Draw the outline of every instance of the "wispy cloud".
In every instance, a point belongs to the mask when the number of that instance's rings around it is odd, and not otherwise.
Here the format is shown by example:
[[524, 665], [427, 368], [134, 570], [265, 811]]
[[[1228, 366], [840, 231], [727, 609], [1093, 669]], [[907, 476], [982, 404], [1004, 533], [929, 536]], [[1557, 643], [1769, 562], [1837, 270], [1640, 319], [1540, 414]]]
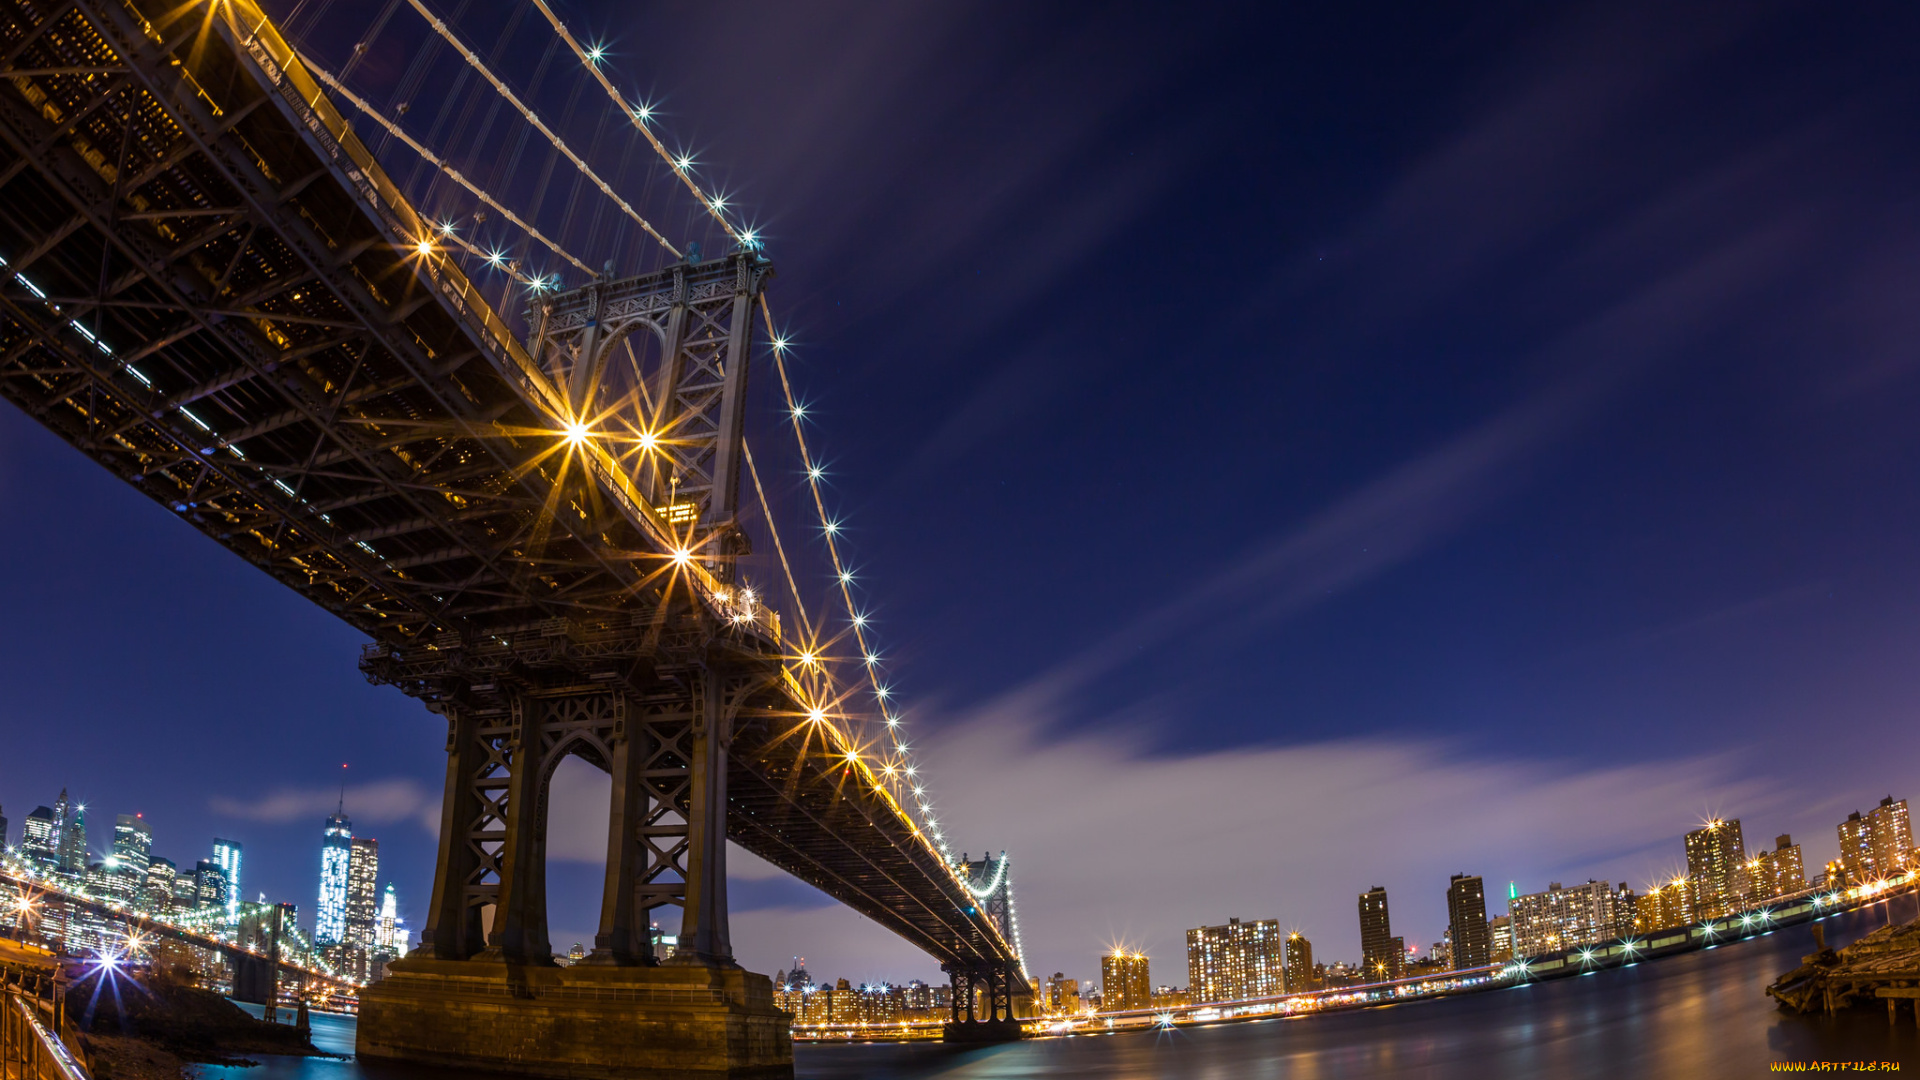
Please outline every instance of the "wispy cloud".
[[927, 742], [927, 760], [938, 765], [940, 806], [957, 848], [1011, 852], [1033, 967], [1089, 975], [1102, 948], [1118, 941], [1145, 947], [1156, 960], [1156, 980], [1184, 981], [1182, 930], [1228, 918], [1276, 918], [1308, 935], [1323, 957], [1358, 958], [1355, 896], [1376, 883], [1389, 889], [1396, 932], [1424, 945], [1438, 938], [1446, 921], [1445, 882], [1454, 871], [1484, 875], [1491, 896], [1512, 879], [1527, 891], [1592, 877], [1640, 884], [1675, 860], [1680, 829], [1713, 806], [1737, 807], [1753, 817], [1793, 797], [1782, 786], [1740, 776], [1736, 761], [1710, 754], [1619, 765], [1474, 754], [1445, 740], [1354, 740], [1160, 755], [1108, 725], [1061, 741], [1044, 737], [1052, 718], [1011, 709], [945, 727]]
[[353, 820], [375, 825], [413, 820], [437, 835], [442, 794], [411, 778], [394, 778], [340, 788], [279, 788], [252, 798], [214, 797], [208, 801], [213, 812], [238, 819], [275, 823], [322, 819], [342, 805]]

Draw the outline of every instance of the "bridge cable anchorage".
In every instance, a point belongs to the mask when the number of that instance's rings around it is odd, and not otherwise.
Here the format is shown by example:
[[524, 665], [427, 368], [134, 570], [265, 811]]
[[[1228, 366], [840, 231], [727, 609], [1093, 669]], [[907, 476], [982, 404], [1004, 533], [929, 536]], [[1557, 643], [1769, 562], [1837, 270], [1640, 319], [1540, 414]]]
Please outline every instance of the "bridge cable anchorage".
[[[597, 272], [507, 208], [377, 110], [369, 103], [345, 87], [340, 81], [304, 54], [298, 54], [301, 61], [313, 75], [406, 145], [422, 158], [531, 237], [591, 276], [597, 276]], [[456, 243], [497, 268], [505, 270], [523, 284], [535, 286], [539, 280], [504, 265], [493, 255], [458, 237], [453, 237]]]
[[727, 220], [722, 210], [725, 200], [705, 193], [691, 176], [691, 161], [685, 157], [675, 158], [646, 123], [645, 106], [633, 107], [607, 78], [596, 57], [580, 44], [544, 0], [532, 0], [564, 42], [571, 48], [581, 63], [606, 92], [622, 114], [642, 133], [711, 217], [738, 243], [758, 246], [750, 232], [743, 233]]
[[[677, 258], [683, 255], [647, 219], [642, 216], [603, 179], [569, 146], [528, 108], [485, 63], [474, 51], [464, 44], [441, 19], [431, 13], [420, 0], [407, 0], [414, 10], [477, 71], [494, 87], [495, 91], [518, 110], [526, 121], [543, 135], [632, 220]], [[598, 272], [588, 271], [595, 280], [601, 276]]]

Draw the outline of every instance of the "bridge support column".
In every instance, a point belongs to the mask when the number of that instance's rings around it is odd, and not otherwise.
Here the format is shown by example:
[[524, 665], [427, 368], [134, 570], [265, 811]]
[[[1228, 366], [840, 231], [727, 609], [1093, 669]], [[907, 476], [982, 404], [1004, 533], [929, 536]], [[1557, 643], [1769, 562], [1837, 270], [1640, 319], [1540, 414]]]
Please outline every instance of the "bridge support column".
[[[466, 686], [449, 697], [448, 785], [430, 945], [391, 965], [389, 977], [363, 991], [355, 1052], [363, 1058], [526, 1076], [659, 1080], [700, 1077], [787, 1080], [792, 1076], [791, 1017], [775, 1007], [770, 979], [740, 970], [731, 957], [725, 894], [726, 777], [732, 717], [750, 684], [746, 677], [730, 678], [716, 664], [641, 688], [578, 677], [541, 683], [528, 676]], [[556, 764], [577, 754], [613, 774], [602, 917], [590, 963], [568, 968], [552, 965], [543, 897], [547, 787]], [[670, 965], [656, 964], [649, 935], [649, 913], [673, 905], [684, 910], [679, 947]], [[487, 936], [477, 937], [482, 912], [491, 907]]]
[[953, 1002], [950, 1022], [944, 1026], [944, 1041], [966, 1043], [986, 1043], [1019, 1040], [1026, 1034], [1014, 1014], [1012, 995], [1013, 975], [1011, 968], [1004, 964], [984, 962], [948, 964], [942, 968], [950, 975]]

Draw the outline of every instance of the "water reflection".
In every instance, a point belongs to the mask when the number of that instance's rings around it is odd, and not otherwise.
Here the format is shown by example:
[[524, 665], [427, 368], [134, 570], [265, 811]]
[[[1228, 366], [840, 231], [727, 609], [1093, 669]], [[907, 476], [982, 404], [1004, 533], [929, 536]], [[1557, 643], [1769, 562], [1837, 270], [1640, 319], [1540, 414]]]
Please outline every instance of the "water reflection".
[[[1812, 949], [1811, 930], [1803, 925], [1712, 950], [1531, 986], [1332, 1015], [1112, 1036], [1085, 1036], [970, 1049], [933, 1044], [800, 1046], [796, 1074], [803, 1080], [1013, 1080], [1112, 1078], [1116, 1080], [1241, 1080], [1247, 1078], [1310, 1080], [1357, 1077], [1419, 1077], [1434, 1080], [1551, 1077], [1583, 1078], [1751, 1076], [1767, 1072], [1772, 1060], [1875, 1060], [1920, 1062], [1920, 1034], [1911, 1018], [1890, 1028], [1883, 1011], [1867, 1009], [1834, 1018], [1782, 1015], [1762, 993], [1766, 984]], [[362, 1068], [357, 1063], [325, 1059], [273, 1059], [256, 1069], [204, 1067], [206, 1080], [441, 1080], [438, 1072]], [[1880, 924], [1884, 916], [1877, 907], [1824, 920], [1829, 944], [1844, 945]], [[328, 1017], [329, 1041], [351, 1038], [350, 1021]], [[314, 1017], [315, 1040], [321, 1039], [322, 1017]]]

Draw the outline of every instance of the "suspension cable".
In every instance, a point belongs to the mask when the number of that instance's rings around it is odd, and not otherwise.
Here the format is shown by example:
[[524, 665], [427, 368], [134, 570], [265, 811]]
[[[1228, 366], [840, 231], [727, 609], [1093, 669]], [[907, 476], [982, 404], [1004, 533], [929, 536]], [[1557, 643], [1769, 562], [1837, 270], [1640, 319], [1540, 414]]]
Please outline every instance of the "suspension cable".
[[459, 52], [471, 66], [493, 85], [496, 91], [518, 110], [531, 126], [541, 133], [609, 198], [613, 200], [624, 212], [677, 257], [681, 254], [654, 226], [637, 212], [570, 147], [528, 108], [484, 62], [481, 58], [461, 41], [441, 19], [431, 13], [420, 0], [408, 0], [409, 4], [425, 19], [436, 32]]
[[691, 160], [685, 157], [675, 158], [646, 123], [649, 111], [644, 105], [637, 107], [630, 105], [608, 79], [599, 66], [599, 52], [584, 49], [544, 0], [533, 0], [557, 33], [574, 52], [582, 64], [603, 88], [618, 108], [647, 139], [685, 184], [694, 197], [734, 240], [752, 243], [751, 238], [736, 230], [723, 214], [724, 200], [706, 195], [691, 176]]
[[[302, 54], [300, 60], [315, 76], [423, 158], [516, 226], [566, 260], [592, 276], [598, 276], [589, 266], [568, 252], [518, 216], [378, 111], [372, 105], [349, 90], [337, 79]], [[497, 264], [495, 257], [461, 241], [470, 251]], [[516, 272], [516, 276], [530, 284], [534, 282]]]

